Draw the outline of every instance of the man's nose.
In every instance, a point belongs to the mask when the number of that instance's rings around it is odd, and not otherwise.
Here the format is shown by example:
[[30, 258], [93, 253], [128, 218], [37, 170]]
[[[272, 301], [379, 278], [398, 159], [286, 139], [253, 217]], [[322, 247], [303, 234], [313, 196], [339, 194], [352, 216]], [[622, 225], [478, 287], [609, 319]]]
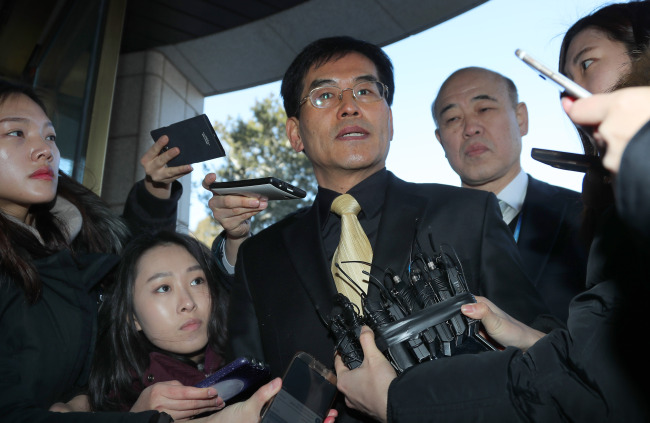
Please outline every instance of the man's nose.
[[483, 127], [478, 119], [474, 117], [465, 117], [464, 133], [465, 137], [471, 137], [482, 133]]
[[[360, 113], [360, 108], [358, 103], [356, 99], [353, 94], [353, 88], [348, 88], [341, 91], [340, 95], [339, 114], [340, 117], [353, 116], [358, 116]], [[349, 94], [345, 93], [349, 90]]]

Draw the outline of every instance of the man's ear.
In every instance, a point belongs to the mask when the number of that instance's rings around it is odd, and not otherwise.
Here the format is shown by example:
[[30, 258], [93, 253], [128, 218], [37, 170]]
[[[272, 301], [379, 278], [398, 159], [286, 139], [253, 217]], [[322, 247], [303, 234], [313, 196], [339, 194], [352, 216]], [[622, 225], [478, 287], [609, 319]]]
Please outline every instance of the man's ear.
[[299, 152], [304, 151], [304, 146], [301, 137], [299, 129], [299, 121], [297, 117], [292, 117], [287, 120], [285, 125], [286, 131], [287, 136], [294, 151]]
[[528, 132], [528, 116], [527, 107], [524, 102], [520, 102], [516, 108], [516, 115], [520, 133], [521, 136], [525, 136]]
[[447, 157], [447, 153], [443, 143], [441, 139], [441, 138], [440, 134], [439, 129], [436, 128], [435, 131], [435, 135], [441, 146], [442, 147], [445, 154], [445, 157]]
[[392, 109], [389, 108], [389, 141], [392, 141], [393, 137], [393, 122]]

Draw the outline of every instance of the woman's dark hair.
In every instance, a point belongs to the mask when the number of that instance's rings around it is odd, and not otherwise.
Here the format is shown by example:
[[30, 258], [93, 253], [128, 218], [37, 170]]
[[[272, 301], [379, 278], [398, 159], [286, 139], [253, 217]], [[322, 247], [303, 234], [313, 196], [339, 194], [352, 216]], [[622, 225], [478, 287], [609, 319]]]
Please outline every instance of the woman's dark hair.
[[[575, 37], [582, 31], [588, 28], [593, 28], [603, 32], [610, 39], [623, 44], [632, 63], [632, 69], [636, 68], [636, 63], [645, 55], [650, 46], [650, 1], [632, 1], [628, 3], [616, 3], [601, 8], [589, 15], [584, 17], [571, 26], [565, 35], [561, 45], [559, 60], [559, 71], [566, 75], [565, 71], [569, 46]], [[581, 235], [587, 245], [590, 245], [602, 215], [614, 202], [614, 195], [609, 174], [603, 170], [594, 170], [587, 172], [583, 181], [582, 193], [583, 205]], [[578, 127], [578, 132], [586, 155], [594, 155], [598, 154], [589, 137]], [[621, 74], [617, 86], [628, 78], [629, 74]]]
[[346, 36], [335, 37], [319, 39], [306, 46], [291, 64], [285, 73], [282, 81], [281, 92], [287, 117], [298, 116], [300, 99], [303, 88], [304, 78], [312, 66], [320, 66], [334, 59], [338, 59], [350, 53], [356, 52], [366, 57], [373, 62], [377, 70], [380, 81], [388, 87], [387, 100], [388, 105], [391, 106], [394, 93], [394, 86], [393, 67], [389, 58], [381, 48], [371, 43]]
[[573, 39], [582, 31], [587, 28], [594, 28], [603, 32], [612, 40], [623, 43], [631, 59], [635, 60], [648, 48], [650, 41], [650, 2], [644, 1], [634, 1], [627, 3], [619, 3], [606, 6], [579, 20], [569, 28], [564, 37], [561, 46], [559, 60], [559, 71], [565, 75], [568, 49]]
[[155, 234], [144, 234], [131, 241], [124, 250], [123, 257], [118, 269], [114, 286], [104, 306], [109, 308], [109, 327], [97, 350], [90, 375], [89, 386], [91, 408], [96, 411], [121, 410], [128, 409], [137, 399], [144, 387], [141, 382], [150, 363], [149, 352], [156, 351], [171, 355], [186, 362], [185, 357], [163, 351], [153, 345], [142, 332], [137, 330], [134, 321], [134, 288], [139, 261], [145, 253], [156, 247], [175, 245], [182, 247], [197, 260], [206, 277], [211, 299], [211, 311], [208, 326], [208, 344], [215, 353], [223, 355], [226, 338], [226, 319], [227, 295], [219, 280], [217, 264], [209, 249], [199, 241], [187, 235], [166, 231], [162, 231]]
[[[42, 243], [24, 226], [7, 217], [0, 210], [0, 267], [2, 271], [0, 278], [0, 286], [11, 279], [22, 288], [29, 303], [35, 303], [39, 298], [42, 288], [42, 283], [32, 260], [47, 256], [69, 247], [74, 252], [120, 253], [123, 245], [129, 234], [127, 227], [119, 217], [113, 214], [96, 194], [60, 171], [58, 175], [57, 195], [71, 202], [82, 214], [82, 230], [75, 240], [69, 240], [64, 223], [50, 212], [57, 198], [48, 203], [33, 205], [29, 211], [35, 228], [41, 236]], [[31, 87], [0, 80], [0, 106], [14, 96], [25, 95], [46, 111], [43, 103]]]
[[32, 87], [24, 85], [14, 83], [4, 80], [0, 80], [0, 104], [3, 104], [6, 100], [8, 98], [12, 96], [21, 94], [27, 96], [39, 106], [44, 112], [47, 116], [47, 111], [45, 105]]

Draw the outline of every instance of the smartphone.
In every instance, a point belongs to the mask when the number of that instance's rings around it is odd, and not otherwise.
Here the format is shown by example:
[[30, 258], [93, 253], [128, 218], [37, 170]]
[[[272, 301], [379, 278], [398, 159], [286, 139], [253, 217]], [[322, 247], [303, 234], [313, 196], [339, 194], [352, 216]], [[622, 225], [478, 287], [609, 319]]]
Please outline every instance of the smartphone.
[[274, 177], [265, 177], [267, 178], [250, 179], [246, 180], [212, 183], [209, 188], [214, 193], [220, 195], [227, 195], [231, 194], [249, 196], [264, 196], [271, 200], [286, 200], [303, 198], [307, 195], [305, 191], [284, 181]]
[[214, 387], [217, 391], [219, 396], [225, 401], [232, 399], [240, 394], [244, 394], [259, 387], [268, 381], [270, 377], [270, 369], [266, 364], [251, 358], [244, 357], [240, 357], [223, 367], [213, 374], [194, 386], [201, 388]]
[[515, 52], [516, 56], [532, 68], [538, 71], [543, 79], [549, 78], [565, 90], [565, 93], [572, 97], [579, 99], [580, 98], [585, 98], [591, 96], [591, 93], [573, 81], [558, 72], [553, 71], [538, 61], [533, 58], [523, 50], [517, 49]]
[[262, 417], [261, 423], [321, 423], [327, 415], [337, 393], [335, 374], [306, 352], [298, 352], [293, 358], [283, 377], [282, 388], [264, 411]]
[[601, 162], [598, 156], [572, 153], [534, 148], [531, 151], [531, 157], [538, 161], [560, 169], [569, 170], [579, 172], [585, 172], [592, 169], [602, 168]]
[[179, 155], [171, 159], [167, 164], [169, 167], [197, 163], [225, 156], [225, 151], [215, 131], [206, 114], [202, 114], [164, 127], [155, 129], [150, 132], [154, 142], [164, 135], [169, 136], [169, 141], [161, 153], [173, 147], [179, 147], [180, 151]]

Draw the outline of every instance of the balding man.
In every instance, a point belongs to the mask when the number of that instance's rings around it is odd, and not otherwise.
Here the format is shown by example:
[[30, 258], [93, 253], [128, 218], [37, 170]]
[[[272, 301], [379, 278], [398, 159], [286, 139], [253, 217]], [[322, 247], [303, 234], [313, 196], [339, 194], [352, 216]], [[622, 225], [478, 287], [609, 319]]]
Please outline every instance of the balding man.
[[457, 70], [443, 83], [432, 106], [433, 117], [437, 127], [436, 135], [452, 168], [461, 178], [462, 186], [492, 192], [497, 195], [504, 219], [511, 229], [529, 276], [555, 316], [566, 321], [569, 300], [585, 288], [586, 253], [578, 237], [578, 233], [582, 204], [579, 193], [539, 181], [524, 172], [520, 162], [522, 138], [528, 131], [528, 114], [526, 104], [518, 101], [517, 88], [512, 81], [500, 74], [484, 68], [471, 67]]

